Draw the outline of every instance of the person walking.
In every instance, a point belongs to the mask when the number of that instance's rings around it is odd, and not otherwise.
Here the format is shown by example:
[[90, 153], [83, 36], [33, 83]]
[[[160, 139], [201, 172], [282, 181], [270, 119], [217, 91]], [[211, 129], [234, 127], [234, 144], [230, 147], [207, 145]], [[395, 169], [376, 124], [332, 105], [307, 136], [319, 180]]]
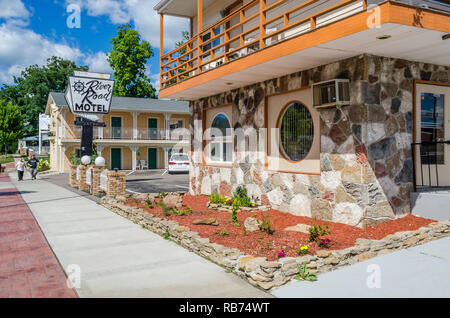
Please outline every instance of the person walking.
[[30, 168], [30, 171], [32, 179], [36, 179], [37, 172], [37, 168], [39, 163], [39, 160], [35, 158], [34, 154], [33, 156], [32, 154], [31, 159], [28, 160], [28, 164]]
[[23, 181], [23, 177], [25, 168], [26, 167], [26, 163], [25, 163], [23, 158], [22, 158], [16, 163], [16, 167], [18, 174], [18, 179], [19, 181]]

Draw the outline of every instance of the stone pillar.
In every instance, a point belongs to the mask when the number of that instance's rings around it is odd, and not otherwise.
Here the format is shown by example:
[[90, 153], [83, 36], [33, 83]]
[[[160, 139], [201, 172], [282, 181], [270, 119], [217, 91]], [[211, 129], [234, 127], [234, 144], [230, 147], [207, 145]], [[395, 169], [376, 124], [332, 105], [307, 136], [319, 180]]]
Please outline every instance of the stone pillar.
[[80, 165], [79, 168], [79, 174], [78, 185], [78, 189], [84, 191], [89, 191], [89, 185], [86, 184], [86, 174], [87, 166], [83, 165]]
[[77, 168], [79, 166], [75, 165], [71, 165], [70, 167], [69, 178], [69, 183], [71, 187], [78, 187], [78, 181], [76, 180]]
[[165, 139], [171, 139], [170, 134], [170, 124], [171, 114], [167, 113], [165, 113]]
[[100, 177], [101, 173], [105, 170], [105, 167], [101, 166], [94, 166], [92, 170], [91, 169], [92, 174], [92, 178], [90, 190], [90, 194], [93, 195], [98, 196], [105, 192], [100, 189]]
[[106, 194], [110, 196], [123, 195], [127, 194], [126, 193], [126, 173], [124, 172], [108, 172], [107, 175], [107, 190]]

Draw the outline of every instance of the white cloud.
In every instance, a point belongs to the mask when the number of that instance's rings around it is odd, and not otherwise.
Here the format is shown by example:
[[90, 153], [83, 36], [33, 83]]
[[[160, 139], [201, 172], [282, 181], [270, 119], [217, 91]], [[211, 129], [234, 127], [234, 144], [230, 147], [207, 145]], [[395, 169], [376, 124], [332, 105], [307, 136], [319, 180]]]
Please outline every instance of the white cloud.
[[31, 30], [7, 23], [0, 24], [0, 71], [1, 75], [0, 79], [2, 83], [11, 84], [13, 80], [13, 76], [17, 76], [26, 67], [33, 64], [43, 65], [48, 57], [57, 56], [78, 62], [83, 56], [82, 52], [77, 48], [72, 47], [64, 43], [60, 43], [54, 42], [43, 36]]
[[8, 19], [6, 20], [13, 19], [27, 19], [30, 17], [30, 13], [25, 7], [21, 0], [0, 0], [0, 19]]
[[89, 55], [84, 59], [84, 63], [88, 66], [90, 71], [95, 72], [104, 73], [108, 73], [112, 74], [113, 72], [112, 68], [107, 60], [107, 54], [101, 51], [94, 54]]
[[[67, 4], [76, 3], [91, 16], [108, 16], [111, 22], [115, 24], [133, 22], [136, 28], [145, 40], [149, 41], [152, 46], [159, 49], [160, 44], [159, 35], [159, 15], [152, 8], [161, 0], [67, 0]], [[181, 31], [189, 31], [189, 19], [166, 16], [164, 22], [164, 38], [165, 48], [170, 49], [174, 49], [174, 44], [182, 38]]]

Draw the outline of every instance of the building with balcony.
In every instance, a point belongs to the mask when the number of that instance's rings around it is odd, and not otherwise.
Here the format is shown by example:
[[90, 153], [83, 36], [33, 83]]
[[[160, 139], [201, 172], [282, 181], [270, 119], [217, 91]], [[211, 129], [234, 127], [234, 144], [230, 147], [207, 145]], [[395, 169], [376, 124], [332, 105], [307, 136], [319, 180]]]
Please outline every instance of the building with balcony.
[[[102, 121], [106, 123], [106, 127], [94, 127], [94, 143], [97, 153], [105, 158], [107, 167], [111, 169], [133, 170], [140, 169], [166, 169], [168, 165], [168, 160], [172, 152], [189, 152], [189, 120], [189, 108], [187, 102], [141, 98], [113, 97], [111, 103], [109, 114], [103, 115]], [[51, 169], [57, 171], [64, 172], [69, 170], [71, 156], [79, 156], [80, 148], [81, 127], [74, 124], [76, 117], [70, 111], [63, 93], [53, 93], [49, 94], [46, 110], [46, 114], [50, 115], [50, 131], [49, 136]]]
[[[190, 189], [192, 194], [229, 193], [238, 185], [244, 185], [255, 200], [290, 213], [359, 226], [368, 226], [411, 213], [410, 194], [421, 185], [433, 187], [450, 183], [450, 86], [450, 6], [448, 1], [289, 0], [162, 0], [154, 8], [160, 15], [161, 28], [160, 97], [190, 101], [191, 125], [200, 138], [192, 137]], [[164, 50], [164, 18], [168, 15], [190, 19], [190, 40], [173, 50]]]

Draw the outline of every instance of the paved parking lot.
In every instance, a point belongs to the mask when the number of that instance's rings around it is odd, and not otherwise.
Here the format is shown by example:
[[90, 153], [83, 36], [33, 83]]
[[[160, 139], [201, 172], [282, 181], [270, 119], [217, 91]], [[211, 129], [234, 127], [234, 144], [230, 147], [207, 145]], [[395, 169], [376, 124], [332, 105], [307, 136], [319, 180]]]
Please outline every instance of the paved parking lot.
[[[189, 174], [185, 173], [172, 174], [164, 173], [164, 170], [144, 170], [142, 171], [127, 171], [127, 191], [131, 193], [157, 193], [164, 192], [189, 191]], [[88, 194], [86, 192], [80, 191], [69, 186], [69, 176], [67, 172], [62, 174], [38, 175], [38, 178], [45, 180], [63, 187], [82, 196], [98, 201], [99, 199]], [[24, 179], [29, 179], [27, 174]]]
[[189, 174], [185, 173], [172, 174], [164, 173], [164, 170], [153, 170], [149, 171], [146, 170], [142, 171], [135, 171], [127, 176], [127, 191], [134, 193], [157, 193], [164, 192], [189, 191]]

